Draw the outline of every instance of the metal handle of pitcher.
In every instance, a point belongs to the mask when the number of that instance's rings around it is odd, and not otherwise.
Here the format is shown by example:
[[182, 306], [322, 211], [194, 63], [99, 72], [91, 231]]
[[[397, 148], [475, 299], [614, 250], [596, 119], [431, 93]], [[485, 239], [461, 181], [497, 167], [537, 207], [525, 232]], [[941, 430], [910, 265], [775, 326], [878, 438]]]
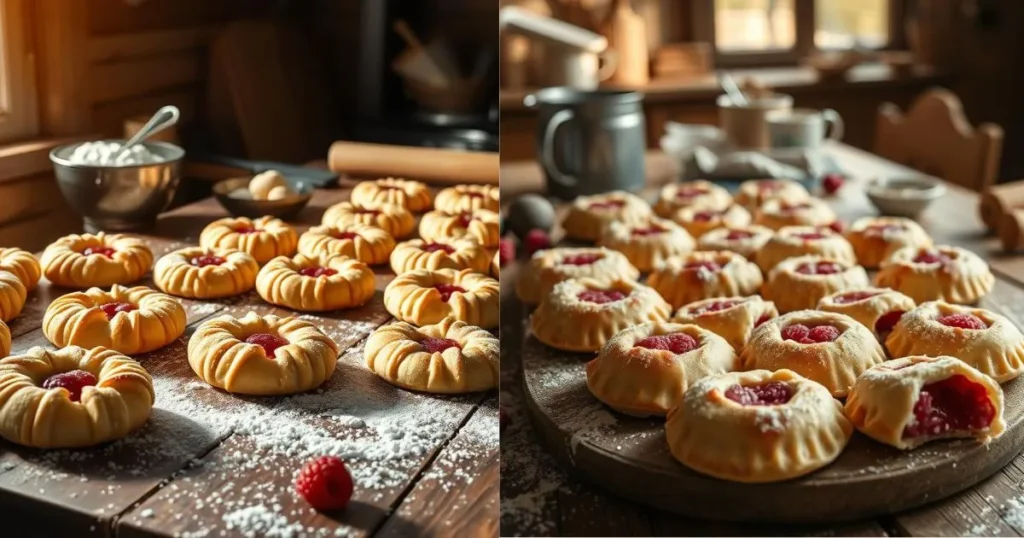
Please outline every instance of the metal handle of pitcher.
[[551, 179], [560, 184], [567, 187], [571, 187], [575, 186], [578, 180], [575, 176], [569, 175], [562, 172], [555, 161], [554, 154], [554, 141], [557, 130], [563, 124], [571, 120], [574, 116], [573, 112], [568, 109], [562, 109], [553, 114], [546, 125], [542, 142], [541, 155], [541, 163], [546, 173]]

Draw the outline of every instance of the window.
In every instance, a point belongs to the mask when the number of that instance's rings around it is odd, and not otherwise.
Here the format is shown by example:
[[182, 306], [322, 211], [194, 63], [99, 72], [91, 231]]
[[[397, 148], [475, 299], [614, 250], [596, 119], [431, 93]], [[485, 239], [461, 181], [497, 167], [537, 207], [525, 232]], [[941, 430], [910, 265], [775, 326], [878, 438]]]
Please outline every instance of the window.
[[38, 112], [35, 77], [28, 33], [27, 0], [0, 0], [0, 143], [28, 138], [38, 133]]
[[888, 0], [818, 0], [815, 4], [815, 23], [814, 42], [818, 49], [849, 49], [859, 47], [873, 49], [885, 48], [889, 41], [889, 20], [890, 12]]
[[796, 34], [794, 0], [715, 0], [714, 10], [715, 38], [717, 49], [724, 52], [731, 51], [785, 50], [794, 48], [796, 41]]

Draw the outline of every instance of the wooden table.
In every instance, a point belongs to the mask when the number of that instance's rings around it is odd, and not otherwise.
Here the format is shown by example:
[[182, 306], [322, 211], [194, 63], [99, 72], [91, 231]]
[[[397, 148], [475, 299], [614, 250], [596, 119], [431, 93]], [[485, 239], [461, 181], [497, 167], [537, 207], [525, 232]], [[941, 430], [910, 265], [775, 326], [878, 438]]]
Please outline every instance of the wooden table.
[[[136, 536], [493, 536], [497, 534], [498, 474], [498, 402], [494, 392], [448, 397], [415, 393], [392, 387], [362, 365], [362, 343], [374, 329], [392, 320], [380, 300], [384, 287], [393, 277], [389, 269], [378, 269], [377, 297], [363, 308], [302, 317], [313, 320], [343, 349], [335, 375], [317, 391], [288, 397], [239, 397], [211, 388], [196, 377], [186, 361], [186, 342], [198, 323], [220, 314], [244, 315], [248, 311], [292, 316], [296, 313], [269, 306], [254, 293], [218, 302], [182, 300], [190, 322], [184, 336], [161, 350], [135, 357], [153, 374], [157, 400], [147, 425], [123, 440], [89, 450], [45, 451], [26, 449], [0, 442], [0, 536]], [[294, 475], [310, 458], [327, 453], [344, 457], [356, 481], [356, 491], [350, 506], [342, 513], [318, 513], [293, 492]], [[195, 242], [204, 225], [227, 214], [212, 198], [163, 214], [153, 234], [144, 236], [157, 256]], [[30, 296], [22, 314], [9, 325], [14, 337], [13, 354], [37, 345], [49, 346], [39, 327], [47, 304], [63, 292], [43, 282]], [[319, 191], [296, 220], [299, 231], [318, 222], [326, 206], [348, 199], [348, 190]]]
[[[503, 268], [502, 291], [502, 383], [500, 399], [509, 422], [502, 434], [501, 459], [501, 535], [579, 535], [602, 536], [646, 535], [691, 536], [731, 535], [946, 536], [1024, 536], [1024, 456], [1018, 455], [1007, 467], [968, 491], [905, 513], [851, 524], [812, 527], [721, 523], [689, 519], [629, 502], [566, 474], [541, 447], [523, 405], [520, 361], [527, 311], [515, 297], [514, 288], [517, 266]], [[968, 248], [987, 259], [1004, 286], [1024, 287], [1024, 257], [1000, 253], [997, 240], [986, 233], [977, 213], [977, 194], [950, 184], [948, 193], [925, 212], [920, 221], [939, 242]], [[907, 174], [913, 171], [842, 144], [829, 144], [825, 150], [852, 179], [834, 202], [837, 212], [847, 219], [876, 213], [860, 187], [873, 176]], [[502, 190], [506, 203], [513, 198], [506, 193], [539, 191], [544, 183], [536, 163], [519, 162], [506, 164], [502, 170]], [[648, 153], [648, 183], [653, 187], [671, 179], [672, 162], [661, 152]], [[1024, 319], [1024, 305], [1009, 305], [1018, 319]]]

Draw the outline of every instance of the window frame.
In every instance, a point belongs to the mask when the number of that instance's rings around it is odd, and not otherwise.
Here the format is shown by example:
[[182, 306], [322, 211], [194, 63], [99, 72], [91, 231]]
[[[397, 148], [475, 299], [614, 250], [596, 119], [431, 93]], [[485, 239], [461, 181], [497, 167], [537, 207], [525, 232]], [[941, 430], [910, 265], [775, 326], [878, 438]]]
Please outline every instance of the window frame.
[[4, 144], [29, 139], [38, 135], [40, 131], [40, 120], [37, 91], [38, 83], [35, 68], [35, 56], [30, 31], [30, 0], [1, 0], [0, 5], [0, 144]]

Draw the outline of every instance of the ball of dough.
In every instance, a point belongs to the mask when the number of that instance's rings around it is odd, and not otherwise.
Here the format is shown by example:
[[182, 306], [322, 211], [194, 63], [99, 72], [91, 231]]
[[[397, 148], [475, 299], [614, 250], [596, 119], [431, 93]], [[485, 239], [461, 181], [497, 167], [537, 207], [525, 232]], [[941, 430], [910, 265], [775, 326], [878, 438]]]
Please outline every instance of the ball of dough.
[[282, 174], [274, 170], [269, 170], [253, 177], [248, 186], [250, 192], [254, 199], [261, 200], [267, 200], [271, 191], [277, 187], [283, 187], [287, 190], [287, 182]]
[[286, 186], [276, 186], [269, 191], [267, 195], [267, 200], [277, 200], [285, 198], [292, 194], [291, 190]]

